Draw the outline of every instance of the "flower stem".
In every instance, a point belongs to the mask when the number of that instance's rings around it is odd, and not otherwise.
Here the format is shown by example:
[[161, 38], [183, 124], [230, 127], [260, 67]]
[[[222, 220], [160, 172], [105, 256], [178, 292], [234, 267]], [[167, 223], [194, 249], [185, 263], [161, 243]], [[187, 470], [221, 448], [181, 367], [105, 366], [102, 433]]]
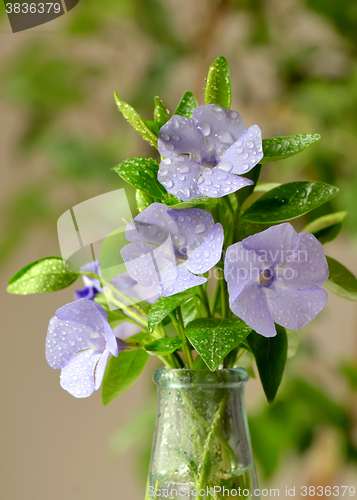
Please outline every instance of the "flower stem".
[[184, 327], [180, 308], [181, 307], [177, 307], [175, 311], [176, 312], [171, 313], [170, 316], [173, 323], [177, 331], [179, 338], [185, 341], [185, 346], [184, 344], [183, 348], [189, 368], [192, 368], [193, 360], [190, 348], [184, 331]]
[[211, 315], [209, 302], [207, 293], [206, 292], [203, 287], [203, 285], [199, 285], [198, 288], [200, 299], [205, 309], [207, 316], [210, 317]]

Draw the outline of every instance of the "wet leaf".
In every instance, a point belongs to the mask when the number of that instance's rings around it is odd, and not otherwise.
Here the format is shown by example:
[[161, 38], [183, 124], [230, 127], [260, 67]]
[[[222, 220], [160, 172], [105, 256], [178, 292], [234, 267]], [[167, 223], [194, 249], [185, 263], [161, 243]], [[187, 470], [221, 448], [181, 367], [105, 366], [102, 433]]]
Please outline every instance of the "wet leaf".
[[154, 118], [155, 122], [159, 122], [163, 124], [167, 122], [169, 119], [169, 112], [161, 99], [157, 96], [155, 98], [154, 97], [155, 101]]
[[193, 296], [192, 291], [187, 291], [168, 297], [163, 297], [152, 306], [149, 312], [148, 319], [148, 330], [151, 334], [155, 330], [156, 326], [177, 307], [189, 300]]
[[248, 334], [252, 331], [241, 319], [201, 318], [193, 321], [186, 326], [186, 335], [193, 346], [200, 355], [210, 370], [215, 371], [222, 362], [226, 355], [239, 343], [246, 338]]
[[140, 115], [128, 104], [121, 100], [116, 92], [114, 94], [116, 103], [119, 109], [123, 116], [140, 135], [153, 146], [157, 149], [157, 137], [148, 127], [144, 122]]
[[62, 258], [58, 257], [48, 257], [33, 262], [24, 267], [19, 271], [9, 280], [7, 290], [10, 293], [23, 295], [61, 290], [71, 285], [81, 274], [79, 270], [67, 262], [65, 268]]
[[192, 117], [193, 111], [198, 105], [198, 103], [193, 93], [189, 91], [187, 91], [183, 96], [174, 114], [177, 114], [191, 119]]
[[321, 138], [319, 134], [299, 134], [299, 135], [280, 137], [276, 137], [263, 139], [263, 150], [264, 156], [260, 163], [266, 163], [278, 160], [285, 159], [301, 152], [316, 142]]
[[149, 352], [161, 356], [163, 356], [171, 354], [178, 349], [182, 348], [185, 344], [185, 341], [178, 338], [161, 338], [163, 339], [158, 339], [148, 343], [144, 345], [145, 349]]
[[257, 223], [276, 223], [286, 221], [300, 216], [318, 207], [333, 198], [340, 191], [335, 187], [321, 182], [307, 181], [299, 181], [281, 185], [265, 193], [244, 212], [242, 218], [247, 221]]
[[164, 200], [167, 196], [167, 192], [157, 179], [157, 175], [159, 166], [158, 162], [152, 158], [144, 157], [134, 157], [136, 158], [127, 159], [122, 162], [113, 168], [120, 176], [124, 180], [132, 185], [136, 188], [151, 196]]
[[220, 56], [212, 63], [209, 69], [205, 91], [205, 104], [217, 104], [225, 108], [229, 109], [231, 104], [231, 93], [230, 70], [226, 59], [222, 56]]

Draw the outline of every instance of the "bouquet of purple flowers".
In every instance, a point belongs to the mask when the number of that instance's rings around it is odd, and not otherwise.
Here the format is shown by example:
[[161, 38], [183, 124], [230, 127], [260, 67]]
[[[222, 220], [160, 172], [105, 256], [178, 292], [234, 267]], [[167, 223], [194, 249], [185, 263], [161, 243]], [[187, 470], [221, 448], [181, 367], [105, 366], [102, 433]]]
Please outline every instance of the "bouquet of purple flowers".
[[[258, 125], [246, 127], [239, 113], [230, 109], [231, 89], [228, 63], [220, 56], [210, 67], [205, 90], [205, 104], [199, 106], [192, 92], [186, 92], [172, 116], [159, 98], [155, 98], [154, 120], [146, 120], [116, 95], [117, 107], [135, 130], [159, 152], [154, 158], [138, 157], [127, 159], [113, 169], [135, 189], [138, 213], [133, 220], [125, 220], [125, 234], [110, 235], [104, 240], [100, 258], [81, 267], [57, 257], [41, 259], [26, 266], [9, 281], [8, 292], [18, 294], [38, 293], [63, 289], [82, 276], [86, 287], [76, 292], [75, 300], [57, 310], [49, 325], [46, 344], [46, 357], [50, 367], [61, 370], [60, 385], [76, 398], [88, 397], [102, 385], [103, 404], [107, 404], [130, 387], [141, 373], [150, 355], [156, 355], [168, 369], [217, 370], [239, 367], [242, 360], [254, 360], [268, 401], [273, 401], [281, 381], [286, 361], [289, 335], [311, 322], [325, 307], [327, 295], [324, 287], [349, 300], [357, 300], [357, 280], [343, 265], [324, 255], [323, 244], [336, 238], [346, 212], [333, 213], [314, 219], [299, 234], [290, 222], [329, 201], [338, 193], [338, 188], [321, 182], [295, 181], [285, 184], [259, 183], [259, 176], [264, 164], [283, 159], [299, 153], [320, 139], [316, 133], [263, 139]], [[108, 254], [123, 271], [108, 277]]]

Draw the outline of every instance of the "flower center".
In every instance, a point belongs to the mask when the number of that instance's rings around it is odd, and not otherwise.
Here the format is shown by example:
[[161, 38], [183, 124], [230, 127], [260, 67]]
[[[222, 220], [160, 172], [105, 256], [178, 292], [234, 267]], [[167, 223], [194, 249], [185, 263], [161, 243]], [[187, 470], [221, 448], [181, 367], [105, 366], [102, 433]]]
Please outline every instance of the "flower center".
[[261, 285], [267, 287], [271, 285], [274, 280], [274, 272], [272, 269], [268, 268], [266, 268], [260, 273], [259, 277], [259, 281]]

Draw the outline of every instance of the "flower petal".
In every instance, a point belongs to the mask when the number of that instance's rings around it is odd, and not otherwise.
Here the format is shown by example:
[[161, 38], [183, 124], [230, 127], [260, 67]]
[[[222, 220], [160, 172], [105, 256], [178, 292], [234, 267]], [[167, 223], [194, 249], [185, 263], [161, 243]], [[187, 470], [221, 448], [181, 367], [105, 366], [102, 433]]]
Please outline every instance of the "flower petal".
[[257, 261], [261, 263], [261, 269], [267, 268], [273, 266], [279, 266], [285, 263], [291, 254], [297, 239], [297, 233], [290, 223], [284, 223], [276, 226], [273, 226], [259, 233], [257, 233], [244, 239], [242, 243], [244, 248], [249, 251], [253, 251], [257, 256]]
[[323, 286], [328, 277], [329, 273], [327, 262], [324, 253], [322, 245], [315, 236], [309, 233], [298, 233], [296, 241], [293, 250], [290, 254], [286, 263], [278, 272], [277, 277], [282, 286], [291, 289], [299, 289], [308, 288], [314, 286]]
[[124, 260], [128, 273], [132, 279], [144, 286], [159, 285], [159, 281], [157, 275], [157, 270], [152, 254], [157, 247], [151, 244], [132, 243], [123, 247], [120, 252]]
[[241, 319], [258, 333], [266, 337], [272, 337], [276, 335], [276, 331], [274, 323], [268, 307], [266, 295], [263, 287], [253, 280], [245, 285], [235, 300], [230, 302], [230, 307], [233, 313]]
[[[70, 321], [63, 321], [55, 317], [50, 320], [46, 341], [46, 357], [47, 361], [51, 367], [56, 369], [63, 368], [77, 352], [87, 349], [92, 347], [92, 340], [97, 340], [100, 336], [89, 327]], [[103, 350], [105, 347], [105, 340], [102, 336], [103, 346]]]
[[258, 257], [255, 252], [246, 250], [243, 246], [243, 242], [238, 242], [228, 247], [225, 257], [224, 268], [224, 273], [225, 279], [228, 285], [228, 290], [230, 297], [230, 301], [233, 302], [246, 284], [254, 279], [258, 283], [260, 272], [262, 268], [262, 264], [259, 262]]
[[208, 279], [191, 274], [186, 268], [181, 265], [176, 267], [177, 273], [176, 279], [168, 287], [163, 289], [162, 294], [165, 297], [177, 294], [188, 289], [201, 284], [205, 283]]
[[158, 181], [164, 186], [167, 191], [183, 201], [189, 200], [193, 198], [201, 197], [201, 194], [197, 186], [197, 182], [203, 170], [202, 166], [196, 158], [185, 156], [178, 156], [175, 158], [165, 158], [161, 161], [158, 173]]
[[203, 243], [190, 254], [188, 260], [183, 265], [191, 272], [197, 274], [202, 274], [210, 270], [220, 260], [222, 252], [224, 234], [222, 225], [218, 223], [211, 229], [210, 233]]
[[198, 187], [201, 193], [202, 194], [209, 197], [216, 198], [221, 197], [234, 192], [246, 186], [253, 184], [253, 181], [224, 171], [216, 167], [214, 168], [206, 168], [200, 177], [198, 183]]
[[206, 138], [209, 152], [214, 152], [220, 157], [234, 142], [238, 140], [243, 133], [245, 129], [243, 121], [239, 113], [223, 108], [216, 104], [209, 104], [196, 107], [193, 113], [193, 117], [198, 127]]
[[76, 300], [82, 299], [86, 299], [91, 300], [99, 293], [93, 286], [87, 286], [83, 288], [75, 291], [75, 295], [74, 295]]
[[210, 212], [201, 209], [193, 208], [188, 209], [183, 209], [177, 210], [171, 209], [167, 211], [169, 215], [176, 223], [178, 230], [177, 240], [174, 236], [174, 244], [181, 252], [183, 254], [189, 255], [193, 250], [201, 245], [205, 241], [214, 225], [214, 220]]
[[106, 349], [100, 357], [98, 362], [95, 367], [94, 376], [95, 390], [98, 390], [101, 385], [106, 367], [110, 353], [110, 349]]
[[92, 330], [104, 335], [104, 325], [103, 320], [107, 320], [107, 316], [103, 308], [93, 302], [93, 301], [85, 299], [80, 299], [62, 307], [56, 311], [56, 318], [63, 321], [71, 321], [90, 328]]
[[206, 149], [206, 143], [204, 135], [197, 127], [194, 120], [179, 115], [175, 115], [160, 129], [158, 143], [158, 148], [161, 156], [171, 158], [183, 154], [188, 154], [200, 158]]
[[228, 149], [226, 150], [217, 166], [216, 167], [235, 174], [244, 174], [251, 170], [256, 165], [260, 162], [263, 157], [261, 129], [257, 125], [253, 125], [249, 129], [245, 130], [241, 137]]
[[60, 379], [60, 383], [61, 387], [69, 392], [73, 396], [77, 398], [82, 398], [90, 396], [95, 391], [94, 372], [95, 368], [100, 359], [101, 355], [92, 349], [88, 349], [74, 355], [66, 365], [62, 369]]
[[134, 221], [127, 224], [125, 234], [127, 240], [133, 242], [148, 242], [160, 245], [165, 242], [170, 234], [175, 235], [177, 232], [177, 227], [167, 213], [167, 208], [164, 204], [158, 203], [153, 203], [142, 212], [135, 217]]
[[266, 289], [266, 293], [268, 306], [274, 321], [279, 324], [292, 330], [299, 330], [315, 318], [318, 313], [324, 308], [327, 300], [327, 292], [321, 288], [317, 287], [313, 287], [301, 290], [293, 290], [281, 288], [277, 289]]

